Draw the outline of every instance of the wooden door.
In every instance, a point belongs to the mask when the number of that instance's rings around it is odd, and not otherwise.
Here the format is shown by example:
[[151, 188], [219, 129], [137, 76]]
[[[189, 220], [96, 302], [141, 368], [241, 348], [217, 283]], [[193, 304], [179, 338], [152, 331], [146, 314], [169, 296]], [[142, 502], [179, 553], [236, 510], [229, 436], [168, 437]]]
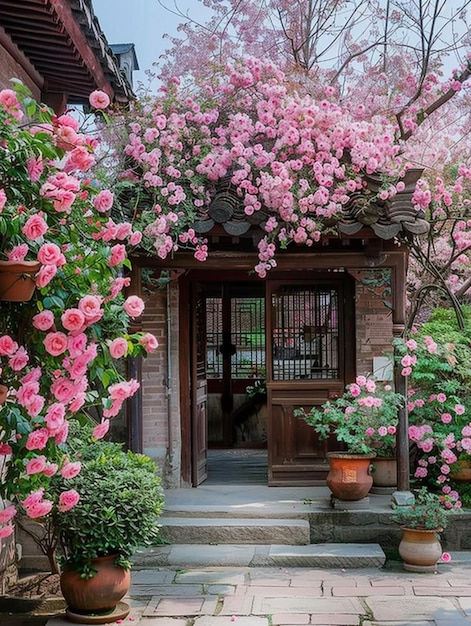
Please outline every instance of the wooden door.
[[192, 485], [197, 486], [207, 479], [207, 390], [206, 367], [206, 299], [196, 284], [193, 293], [192, 339], [191, 344], [192, 348], [191, 369], [191, 412], [192, 478]]
[[353, 291], [350, 280], [344, 277], [299, 281], [285, 280], [267, 281], [267, 391], [268, 413], [268, 482], [270, 486], [285, 485], [310, 485], [324, 480], [328, 469], [326, 454], [333, 442], [320, 442], [315, 431], [300, 418], [294, 417], [294, 410], [301, 406], [308, 409], [342, 393], [347, 380], [351, 380], [354, 374], [354, 324]]

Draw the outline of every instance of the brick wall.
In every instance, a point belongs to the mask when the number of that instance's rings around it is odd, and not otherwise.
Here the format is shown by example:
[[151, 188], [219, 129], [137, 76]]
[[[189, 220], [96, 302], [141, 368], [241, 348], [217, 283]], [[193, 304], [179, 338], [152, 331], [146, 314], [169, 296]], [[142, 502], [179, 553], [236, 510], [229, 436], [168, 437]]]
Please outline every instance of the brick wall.
[[350, 274], [354, 277], [356, 282], [355, 297], [356, 327], [356, 352], [357, 374], [367, 375], [373, 373], [373, 357], [380, 357], [392, 352], [392, 346], [393, 330], [391, 306], [391, 270], [376, 269], [366, 269], [350, 270]]
[[[142, 374], [143, 420], [143, 452], [154, 460], [161, 469], [166, 487], [179, 486], [180, 476], [180, 458], [181, 450], [179, 390], [178, 383], [178, 285], [176, 281], [146, 299], [146, 307], [142, 322], [142, 331], [154, 333], [159, 342], [159, 347], [155, 354], [149, 356], [143, 361]], [[167, 317], [168, 313], [170, 317], [170, 351], [167, 337]], [[170, 374], [170, 391], [167, 390], [167, 382]], [[170, 307], [167, 311], [167, 294], [169, 298]]]

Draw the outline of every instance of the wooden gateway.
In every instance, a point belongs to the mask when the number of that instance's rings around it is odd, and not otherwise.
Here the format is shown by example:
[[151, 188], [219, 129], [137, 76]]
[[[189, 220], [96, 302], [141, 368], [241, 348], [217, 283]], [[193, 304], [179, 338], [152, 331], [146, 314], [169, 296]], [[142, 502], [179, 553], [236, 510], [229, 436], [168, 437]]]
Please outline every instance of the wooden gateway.
[[[207, 449], [266, 448], [268, 460], [266, 483], [270, 486], [301, 486], [323, 483], [327, 472], [326, 452], [340, 447], [336, 441], [320, 442], [312, 428], [294, 415], [295, 407], [319, 405], [343, 392], [344, 386], [360, 374], [373, 374], [383, 380], [393, 380], [392, 339], [404, 333], [407, 247], [396, 242], [426, 232], [429, 226], [410, 205], [415, 181], [391, 201], [360, 211], [353, 201], [331, 235], [324, 237], [315, 248], [291, 247], [276, 256], [277, 266], [262, 280], [252, 270], [257, 263], [256, 243], [263, 233], [258, 224], [250, 224], [232, 196], [226, 203], [216, 198], [208, 214], [194, 227], [208, 239], [209, 259], [199, 263], [190, 252], [177, 252], [171, 260], [136, 258], [134, 284], [141, 284], [146, 306], [142, 328], [158, 335], [160, 347], [157, 353], [134, 367], [141, 368], [141, 395], [135, 401], [129, 420], [132, 448], [141, 449], [160, 463], [167, 486], [197, 486], [207, 479]], [[408, 490], [408, 464], [405, 453], [399, 465], [399, 489]], [[406, 416], [401, 417], [399, 450], [406, 448]], [[155, 288], [155, 279], [160, 278], [161, 288]]]

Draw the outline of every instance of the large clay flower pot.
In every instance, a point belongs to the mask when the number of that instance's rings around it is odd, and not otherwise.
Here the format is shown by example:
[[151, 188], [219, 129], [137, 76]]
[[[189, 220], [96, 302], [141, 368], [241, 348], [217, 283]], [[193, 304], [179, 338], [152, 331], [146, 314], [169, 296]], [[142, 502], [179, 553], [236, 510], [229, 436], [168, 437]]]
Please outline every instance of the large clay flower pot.
[[0, 261], [0, 300], [16, 302], [29, 301], [33, 294], [36, 286], [34, 276], [41, 266], [40, 262], [32, 261], [23, 261], [19, 262], [7, 261]]
[[[67, 566], [61, 574], [60, 581], [61, 591], [68, 605], [67, 616], [70, 621], [77, 623], [108, 623], [125, 617], [129, 611], [128, 605], [124, 605], [127, 609], [116, 612], [118, 604], [130, 588], [131, 578], [130, 570], [115, 565], [116, 554], [91, 560], [92, 567], [98, 572], [92, 578], [82, 579], [78, 573]], [[96, 621], [103, 617], [104, 621]]]
[[387, 488], [396, 487], [397, 483], [397, 459], [394, 457], [376, 457], [372, 463], [373, 467], [372, 469], [373, 485], [376, 487]]
[[365, 497], [368, 493], [373, 483], [373, 479], [371, 473], [371, 461], [375, 458], [376, 454], [353, 454], [346, 452], [329, 452], [327, 455], [329, 462], [329, 472], [326, 479], [327, 485], [335, 498], [342, 500], [351, 501], [359, 500]]
[[438, 534], [442, 529], [429, 530], [403, 527], [401, 527], [403, 535], [399, 545], [399, 553], [403, 561], [403, 566], [405, 570], [415, 572], [435, 572], [437, 563], [442, 556], [442, 549]]

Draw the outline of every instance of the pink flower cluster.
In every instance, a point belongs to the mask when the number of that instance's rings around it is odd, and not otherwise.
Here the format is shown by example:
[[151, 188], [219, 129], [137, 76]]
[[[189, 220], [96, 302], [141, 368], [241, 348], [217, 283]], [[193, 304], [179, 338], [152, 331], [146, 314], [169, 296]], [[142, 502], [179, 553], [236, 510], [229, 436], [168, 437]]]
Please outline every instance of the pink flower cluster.
[[[71, 418], [90, 408], [101, 412], [102, 419], [92, 432], [95, 439], [103, 437], [109, 429], [109, 422], [140, 386], [136, 380], [124, 380], [113, 360], [151, 353], [158, 347], [157, 339], [148, 332], [129, 334], [130, 321], [144, 314], [144, 302], [138, 295], [122, 294], [130, 285], [130, 278], [123, 275], [123, 268], [129, 268], [128, 247], [139, 245], [143, 234], [128, 221], [116, 223], [110, 216], [115, 195], [86, 174], [96, 161], [97, 138], [81, 132], [77, 118], [69, 113], [58, 116], [49, 115], [48, 109], [35, 104], [28, 99], [29, 126], [19, 129], [17, 123], [22, 114], [22, 104], [15, 91], [3, 90], [0, 94], [0, 106], [8, 121], [2, 139], [3, 152], [10, 155], [15, 173], [9, 186], [0, 187], [0, 215], [15, 233], [11, 240], [7, 239], [4, 254], [11, 260], [37, 260], [41, 266], [35, 277], [36, 293], [31, 300], [5, 311], [0, 341], [0, 381], [8, 387], [7, 401], [0, 407], [0, 459], [4, 474], [0, 491], [1, 500], [11, 500], [12, 504], [0, 511], [0, 539], [11, 534], [17, 505], [32, 519], [44, 519], [56, 506], [58, 511], [68, 511], [79, 501], [80, 495], [70, 488], [54, 498], [47, 493], [51, 477], [58, 475], [68, 481], [81, 471], [80, 462], [70, 462], [65, 452]], [[89, 98], [94, 109], [104, 110], [109, 104], [109, 96], [97, 90]], [[20, 156], [8, 145], [17, 145], [17, 133], [21, 133], [23, 149]]]
[[[362, 174], [380, 171], [397, 179], [403, 168], [393, 126], [383, 118], [372, 121], [359, 120], [349, 107], [338, 105], [335, 93], [328, 91], [323, 99], [292, 92], [284, 75], [272, 65], [250, 57], [242, 63], [228, 66], [216, 87], [202, 86], [197, 96], [180, 93], [175, 82], [162, 90], [163, 94], [150, 104], [134, 109], [124, 152], [142, 175], [142, 187], [154, 200], [154, 208], [147, 213], [149, 218], [155, 215], [146, 232], [153, 238], [157, 254], [164, 260], [180, 243], [198, 245], [191, 233], [193, 217], [204, 215], [211, 201], [211, 187], [220, 180], [229, 180], [240, 199], [247, 220], [263, 224], [266, 236], [259, 242], [259, 262], [255, 271], [262, 276], [273, 267], [275, 250], [289, 243], [312, 245], [319, 240], [324, 229], [323, 220], [340, 216], [352, 193], [363, 188]], [[197, 248], [197, 259], [206, 256]]]

